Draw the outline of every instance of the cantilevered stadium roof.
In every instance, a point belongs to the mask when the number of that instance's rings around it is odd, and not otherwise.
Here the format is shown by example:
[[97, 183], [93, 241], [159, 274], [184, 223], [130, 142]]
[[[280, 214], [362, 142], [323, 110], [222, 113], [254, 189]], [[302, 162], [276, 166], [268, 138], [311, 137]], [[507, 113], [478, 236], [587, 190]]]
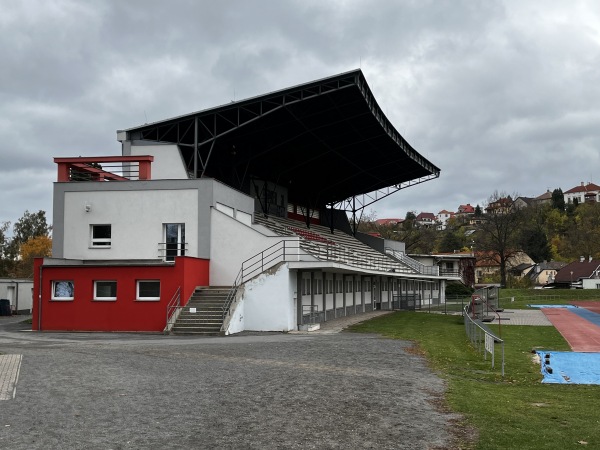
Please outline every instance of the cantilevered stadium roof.
[[189, 172], [197, 177], [211, 177], [248, 193], [251, 179], [266, 180], [288, 188], [288, 201], [313, 207], [339, 203], [358, 196], [379, 191], [384, 194], [374, 196], [375, 201], [399, 189], [437, 177], [440, 170], [415, 150], [398, 132], [385, 116], [375, 99], [360, 69], [278, 91], [177, 117], [120, 131], [118, 135], [132, 141], [160, 142], [178, 144]]

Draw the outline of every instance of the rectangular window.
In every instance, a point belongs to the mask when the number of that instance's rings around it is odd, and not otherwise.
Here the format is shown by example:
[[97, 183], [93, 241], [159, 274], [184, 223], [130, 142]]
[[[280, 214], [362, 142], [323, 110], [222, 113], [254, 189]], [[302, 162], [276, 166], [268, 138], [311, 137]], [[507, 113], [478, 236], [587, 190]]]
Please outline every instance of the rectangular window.
[[338, 293], [342, 293], [343, 291], [343, 281], [341, 280], [337, 280], [337, 285], [336, 292]]
[[351, 293], [352, 291], [353, 283], [351, 280], [346, 282], [346, 291], [347, 293]]
[[334, 293], [333, 292], [333, 280], [331, 279], [327, 279], [326, 282], [326, 287], [327, 285], [326, 292], [328, 294]]
[[185, 234], [185, 224], [181, 223], [168, 223], [164, 224], [165, 250], [165, 254], [164, 256], [166, 261], [174, 261], [175, 256], [184, 256], [186, 251]]
[[319, 278], [315, 280], [316, 282], [316, 289], [315, 294], [322, 294], [322, 279]]
[[52, 300], [74, 300], [74, 281], [69, 281], [62, 280], [58, 281], [52, 281]]
[[117, 281], [94, 281], [94, 300], [107, 300], [109, 301], [116, 300], [117, 296]]
[[311, 293], [311, 280], [307, 278], [303, 280], [303, 290], [302, 294], [305, 295], [310, 295]]
[[104, 224], [102, 225], [91, 225], [91, 247], [100, 248], [109, 248], [111, 245], [111, 225]]
[[366, 281], [364, 282], [365, 286], [365, 292], [370, 292], [371, 290], [371, 281]]
[[360, 280], [356, 280], [355, 287], [355, 292], [361, 292], [361, 282]]
[[136, 299], [138, 300], [160, 300], [160, 280], [137, 280]]

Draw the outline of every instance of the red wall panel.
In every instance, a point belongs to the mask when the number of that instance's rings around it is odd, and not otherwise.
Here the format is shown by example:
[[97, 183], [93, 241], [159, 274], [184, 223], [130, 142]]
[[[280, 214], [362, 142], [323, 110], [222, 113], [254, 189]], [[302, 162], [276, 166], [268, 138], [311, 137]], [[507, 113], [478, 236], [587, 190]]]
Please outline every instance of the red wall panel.
[[[181, 287], [181, 300], [185, 304], [197, 286], [207, 286], [209, 278], [209, 260], [185, 257], [177, 257], [174, 265], [135, 265], [91, 266], [87, 265], [71, 266], [43, 265], [43, 259], [36, 259], [35, 266], [33, 320], [32, 329], [43, 331], [133, 331], [160, 332], [165, 328], [167, 307], [178, 287]], [[160, 280], [161, 284], [160, 301], [144, 301], [136, 300], [136, 280]], [[113, 301], [99, 301], [93, 299], [94, 281], [113, 280], [117, 282], [117, 299]], [[67, 280], [74, 282], [74, 299], [70, 301], [51, 300], [52, 281]], [[39, 293], [40, 285], [42, 289], [40, 298]]]

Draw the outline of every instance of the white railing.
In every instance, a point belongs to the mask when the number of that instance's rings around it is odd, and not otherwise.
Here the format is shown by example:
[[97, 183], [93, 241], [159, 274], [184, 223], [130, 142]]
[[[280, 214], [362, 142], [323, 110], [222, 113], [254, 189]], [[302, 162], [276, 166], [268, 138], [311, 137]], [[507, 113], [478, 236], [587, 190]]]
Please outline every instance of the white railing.
[[417, 273], [425, 275], [439, 276], [439, 267], [435, 265], [431, 266], [427, 266], [407, 256], [404, 252], [395, 250], [391, 248], [386, 248], [385, 251], [386, 253], [394, 258], [417, 272]]

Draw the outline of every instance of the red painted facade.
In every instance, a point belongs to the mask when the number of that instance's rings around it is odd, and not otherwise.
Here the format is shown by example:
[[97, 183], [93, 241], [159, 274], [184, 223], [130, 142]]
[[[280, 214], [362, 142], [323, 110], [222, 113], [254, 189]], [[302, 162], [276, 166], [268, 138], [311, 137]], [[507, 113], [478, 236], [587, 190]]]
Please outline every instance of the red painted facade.
[[[145, 265], [77, 266], [43, 265], [43, 258], [36, 259], [35, 264], [34, 295], [32, 329], [39, 331], [72, 331], [161, 332], [166, 324], [167, 306], [180, 286], [181, 288], [181, 302], [185, 304], [197, 286], [209, 286], [209, 260], [187, 257], [176, 257], [174, 265]], [[160, 300], [136, 300], [136, 286], [138, 280], [160, 280]], [[117, 287], [116, 300], [94, 300], [94, 281], [116, 281]], [[74, 285], [73, 300], [52, 300], [52, 281], [72, 281]]]

